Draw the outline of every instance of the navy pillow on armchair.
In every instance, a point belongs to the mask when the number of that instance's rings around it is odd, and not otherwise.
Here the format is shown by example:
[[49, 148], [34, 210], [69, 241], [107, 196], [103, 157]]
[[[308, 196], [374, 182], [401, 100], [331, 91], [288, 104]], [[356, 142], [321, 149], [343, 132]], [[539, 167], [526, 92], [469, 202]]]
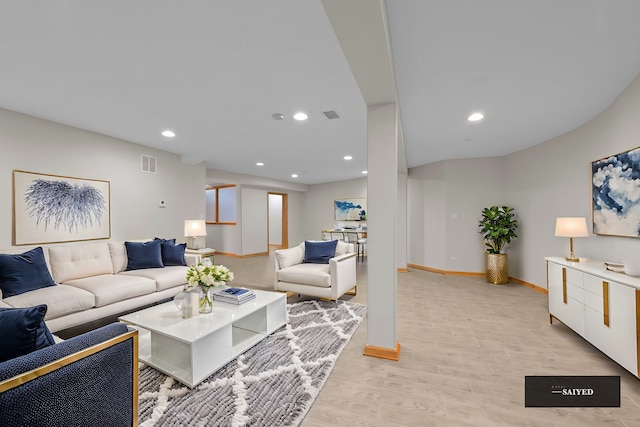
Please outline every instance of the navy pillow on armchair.
[[27, 308], [0, 308], [0, 331], [2, 331], [2, 346], [0, 346], [0, 362], [30, 353], [36, 350], [47, 347], [54, 344], [54, 339], [44, 321], [44, 317], [48, 308], [45, 304]]
[[3, 298], [7, 298], [16, 295], [42, 288], [55, 285], [46, 264], [42, 247], [37, 247], [29, 251], [17, 255], [0, 254], [0, 289], [2, 289]]
[[333, 240], [331, 241], [321, 241], [315, 242], [309, 241], [305, 241], [305, 248], [304, 263], [329, 264], [329, 260], [335, 256], [336, 247], [338, 240]]

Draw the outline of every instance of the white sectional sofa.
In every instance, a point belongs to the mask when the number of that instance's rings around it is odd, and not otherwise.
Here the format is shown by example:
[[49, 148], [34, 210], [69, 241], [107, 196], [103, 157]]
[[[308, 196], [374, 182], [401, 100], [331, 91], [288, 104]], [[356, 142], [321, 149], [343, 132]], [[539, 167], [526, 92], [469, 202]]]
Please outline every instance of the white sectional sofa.
[[102, 241], [88, 243], [43, 247], [46, 263], [56, 285], [41, 288], [4, 298], [0, 290], [0, 307], [29, 307], [45, 303], [48, 308], [44, 321], [52, 332], [72, 327], [166, 299], [174, 297], [185, 285], [188, 266], [200, 262], [199, 255], [184, 255], [186, 266], [173, 265], [160, 268], [146, 268], [127, 271], [128, 258], [124, 242]]

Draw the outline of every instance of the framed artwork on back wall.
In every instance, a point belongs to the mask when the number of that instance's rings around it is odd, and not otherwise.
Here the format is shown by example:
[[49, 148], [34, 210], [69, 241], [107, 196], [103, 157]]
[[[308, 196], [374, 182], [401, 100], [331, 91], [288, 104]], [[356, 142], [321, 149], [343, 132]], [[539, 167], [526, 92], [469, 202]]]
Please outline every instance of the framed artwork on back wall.
[[592, 206], [593, 234], [629, 237], [640, 237], [640, 147], [592, 162]]
[[343, 199], [335, 200], [334, 204], [335, 220], [338, 221], [365, 221], [367, 218], [367, 205], [366, 198], [352, 198], [348, 199]]
[[14, 221], [13, 235], [14, 245], [24, 245], [110, 238], [110, 182], [108, 181], [69, 177], [15, 170], [13, 174], [14, 194]]

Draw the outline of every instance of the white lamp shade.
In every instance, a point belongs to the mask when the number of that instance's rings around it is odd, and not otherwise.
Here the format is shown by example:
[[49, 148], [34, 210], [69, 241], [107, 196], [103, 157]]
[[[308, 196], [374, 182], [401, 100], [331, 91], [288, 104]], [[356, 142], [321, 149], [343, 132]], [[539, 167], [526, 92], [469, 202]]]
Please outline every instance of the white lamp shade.
[[184, 231], [184, 235], [187, 237], [199, 237], [207, 235], [206, 229], [206, 225], [205, 220], [185, 220]]
[[560, 237], [587, 237], [589, 236], [587, 228], [586, 218], [582, 217], [558, 217], [556, 220], [555, 232], [555, 236]]

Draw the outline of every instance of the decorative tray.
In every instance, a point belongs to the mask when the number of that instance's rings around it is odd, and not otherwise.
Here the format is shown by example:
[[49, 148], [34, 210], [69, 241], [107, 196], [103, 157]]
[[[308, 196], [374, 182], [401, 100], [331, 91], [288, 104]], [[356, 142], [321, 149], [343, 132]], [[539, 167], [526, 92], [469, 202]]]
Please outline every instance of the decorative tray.
[[620, 263], [612, 262], [603, 262], [604, 265], [607, 270], [619, 273], [623, 273], [624, 275], [625, 271], [624, 264]]

